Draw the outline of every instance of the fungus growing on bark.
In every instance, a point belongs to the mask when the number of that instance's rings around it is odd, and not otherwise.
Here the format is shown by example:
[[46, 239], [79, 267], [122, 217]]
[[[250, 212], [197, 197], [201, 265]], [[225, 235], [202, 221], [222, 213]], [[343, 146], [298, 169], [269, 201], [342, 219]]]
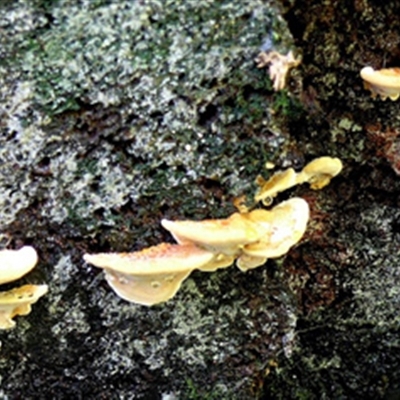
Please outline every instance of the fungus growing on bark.
[[375, 70], [369, 66], [363, 68], [360, 72], [361, 78], [364, 80], [364, 88], [371, 91], [371, 95], [374, 99], [378, 95], [384, 100], [389, 97], [393, 101], [398, 99], [400, 95], [400, 68], [390, 68]]
[[[194, 269], [209, 272], [228, 267], [236, 261], [238, 268], [243, 271], [263, 265], [268, 258], [277, 258], [287, 253], [292, 246], [299, 242], [305, 231], [309, 217], [309, 207], [307, 202], [300, 198], [293, 198], [279, 204], [270, 210], [260, 209], [249, 211], [242, 197], [235, 202], [240, 211], [224, 219], [209, 219], [201, 221], [182, 220], [174, 221], [163, 219], [160, 224], [171, 233], [179, 244], [163, 243], [134, 253], [114, 253], [84, 254], [84, 261], [104, 269], [107, 282], [119, 296], [126, 300], [148, 306], [167, 301], [175, 295], [182, 283]], [[258, 178], [260, 188], [255, 197], [256, 201], [262, 201], [269, 204], [277, 193], [300, 183], [309, 182], [313, 189], [319, 189], [328, 184], [331, 178], [340, 172], [342, 164], [338, 158], [321, 157], [307, 164], [299, 174], [292, 169], [274, 174], [268, 181]]]
[[29, 246], [25, 246], [17, 250], [7, 250], [9, 249], [0, 250], [0, 284], [11, 282], [20, 278], [26, 274], [33, 269], [37, 262], [38, 258], [36, 251], [33, 247]]
[[294, 58], [293, 52], [289, 51], [286, 56], [274, 51], [269, 52], [261, 52], [255, 60], [257, 64], [257, 68], [261, 68], [269, 66], [269, 76], [273, 83], [273, 89], [276, 91], [280, 90], [284, 88], [286, 84], [286, 77], [290, 69], [296, 67], [300, 64], [301, 60]]
[[188, 220], [178, 221], [172, 221], [164, 219], [161, 222], [162, 226], [169, 231], [179, 244], [192, 243], [216, 254], [221, 253], [227, 255], [235, 255], [241, 246], [250, 243], [255, 242], [259, 237], [259, 233], [253, 223], [244, 217], [239, 213], [233, 213], [230, 217], [223, 219], [210, 219], [199, 221], [192, 221]]
[[296, 177], [297, 175], [293, 168], [288, 168], [287, 170], [278, 172], [273, 175], [269, 180], [266, 180], [260, 176], [257, 177], [256, 183], [260, 188], [257, 192], [255, 196], [255, 201], [257, 202], [262, 201], [263, 204], [267, 206], [271, 204], [274, 198], [278, 193], [287, 189], [297, 184]]
[[238, 258], [237, 263], [238, 268], [244, 271], [262, 265], [269, 258], [277, 258], [287, 253], [291, 247], [299, 241], [305, 232], [309, 216], [309, 207], [307, 202], [301, 198], [293, 198], [279, 204], [269, 211], [263, 210], [259, 211], [265, 211], [264, 217], [260, 220], [266, 225], [259, 228], [263, 230], [263, 236], [254, 243], [248, 244], [243, 246], [243, 255]]
[[340, 173], [343, 167], [341, 159], [324, 156], [313, 160], [305, 166], [301, 172], [296, 174], [292, 168], [290, 168], [282, 172], [275, 173], [270, 179], [266, 180], [262, 178], [257, 178], [256, 182], [260, 187], [255, 196], [255, 201], [257, 202], [261, 201], [267, 206], [277, 194], [298, 184], [308, 182], [311, 188], [315, 190], [320, 189], [327, 185], [333, 177]]
[[48, 289], [48, 285], [26, 285], [4, 292], [0, 292], [0, 329], [9, 329], [14, 327], [17, 323], [12, 319], [16, 316], [29, 314], [31, 310], [31, 305], [35, 303], [40, 297], [47, 293]]
[[[236, 213], [227, 219], [219, 220], [191, 221], [171, 221], [163, 220], [162, 223], [165, 228], [171, 231], [175, 238], [182, 243], [192, 243], [215, 253], [221, 260], [222, 266], [215, 267], [215, 265], [198, 268], [203, 271], [209, 271], [228, 266], [237, 258], [237, 266], [243, 271], [265, 264], [266, 258], [275, 258], [284, 254], [296, 243], [300, 240], [305, 230], [309, 216], [308, 202], [300, 198], [293, 198], [278, 205], [270, 210], [258, 209], [245, 213]], [[240, 229], [230, 229], [232, 226]], [[229, 223], [234, 220], [233, 226]]]
[[316, 159], [307, 164], [299, 174], [298, 173], [297, 179], [298, 183], [308, 182], [313, 190], [317, 190], [322, 188], [329, 184], [331, 179], [340, 173], [343, 167], [343, 165], [340, 159], [325, 156]]
[[127, 253], [111, 253], [85, 254], [83, 258], [87, 262], [104, 269], [107, 281], [112, 288], [120, 297], [131, 302], [149, 306], [166, 301], [173, 297], [179, 289], [182, 283], [194, 269], [208, 266], [212, 271], [215, 254], [190, 244], [177, 245], [165, 243], [160, 244], [137, 252]]

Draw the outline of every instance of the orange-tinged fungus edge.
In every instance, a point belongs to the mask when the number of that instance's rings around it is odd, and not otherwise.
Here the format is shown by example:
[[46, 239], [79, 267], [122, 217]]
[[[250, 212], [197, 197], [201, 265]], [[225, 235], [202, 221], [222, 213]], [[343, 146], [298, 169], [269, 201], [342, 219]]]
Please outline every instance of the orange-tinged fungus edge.
[[176, 244], [163, 243], [153, 246], [140, 251], [129, 253], [111, 253], [85, 254], [83, 258], [87, 262], [104, 269], [107, 282], [114, 291], [123, 299], [141, 305], [151, 306], [168, 300], [176, 294], [182, 283], [194, 269], [207, 268], [215, 268], [219, 266], [214, 264], [215, 254], [200, 248], [192, 244]]
[[97, 267], [131, 275], [145, 276], [151, 275], [175, 273], [198, 268], [213, 260], [214, 254], [190, 244], [181, 245], [166, 243], [161, 244], [144, 249], [140, 251], [128, 253], [109, 253], [85, 254], [83, 257], [86, 262], [94, 265]]

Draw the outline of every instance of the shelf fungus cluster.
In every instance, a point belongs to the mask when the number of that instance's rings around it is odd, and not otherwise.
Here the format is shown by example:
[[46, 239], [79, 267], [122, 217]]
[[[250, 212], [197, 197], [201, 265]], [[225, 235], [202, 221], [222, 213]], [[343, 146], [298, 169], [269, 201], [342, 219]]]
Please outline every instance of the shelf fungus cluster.
[[[83, 258], [86, 262], [104, 270], [106, 279], [110, 286], [121, 298], [134, 303], [149, 306], [167, 301], [175, 295], [184, 280], [195, 270], [210, 272], [229, 267], [235, 263], [242, 272], [262, 265], [270, 258], [277, 258], [287, 253], [291, 247], [300, 241], [306, 229], [309, 217], [309, 205], [303, 198], [295, 197], [281, 203], [269, 210], [261, 209], [248, 210], [244, 208], [224, 219], [211, 219], [200, 221], [183, 220], [173, 221], [165, 219], [161, 221], [162, 226], [172, 234], [178, 244], [163, 243], [133, 253], [109, 253], [85, 254]], [[310, 182], [312, 189], [319, 189], [328, 184], [331, 178], [341, 171], [342, 166], [340, 160], [327, 157], [322, 157], [310, 163], [298, 174], [291, 170], [280, 173], [264, 183], [255, 197], [256, 202], [263, 201], [279, 192], [299, 183]]]
[[[47, 285], [33, 285], [29, 284], [4, 292], [0, 292], [0, 329], [9, 329], [14, 327], [16, 323], [13, 319], [16, 316], [29, 314], [31, 310], [31, 305], [47, 292], [48, 288]], [[0, 284], [11, 282], [20, 278], [26, 274], [34, 268], [38, 260], [37, 254], [34, 248], [30, 246], [25, 246], [18, 250], [9, 250], [5, 249], [0, 251]]]
[[374, 70], [371, 66], [362, 68], [360, 72], [361, 78], [364, 80], [364, 88], [371, 91], [371, 96], [374, 98], [379, 95], [383, 101], [389, 98], [394, 101], [398, 99], [400, 95], [400, 68], [387, 68], [378, 70]]
[[164, 219], [160, 222], [163, 227], [171, 232], [178, 244], [163, 243], [134, 253], [114, 253], [84, 254], [84, 261], [104, 269], [107, 282], [118, 295], [128, 301], [148, 306], [169, 300], [175, 295], [184, 280], [196, 269], [205, 272], [212, 272], [232, 265], [237, 259], [237, 266], [243, 271], [262, 265], [269, 258], [279, 257], [287, 252], [289, 248], [299, 241], [305, 231], [309, 215], [308, 203], [300, 198], [293, 198], [276, 206], [270, 210], [258, 209], [244, 213], [235, 213], [224, 219], [196, 221], [172, 221]]

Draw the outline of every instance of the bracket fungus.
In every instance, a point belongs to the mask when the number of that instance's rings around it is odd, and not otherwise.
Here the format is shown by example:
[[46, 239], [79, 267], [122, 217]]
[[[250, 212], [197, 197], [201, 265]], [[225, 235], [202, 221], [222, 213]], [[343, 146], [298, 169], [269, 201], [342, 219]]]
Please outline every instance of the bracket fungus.
[[[161, 221], [162, 226], [170, 232], [178, 244], [163, 243], [132, 253], [111, 253], [85, 254], [83, 258], [88, 263], [104, 269], [107, 282], [118, 295], [127, 301], [149, 306], [167, 301], [175, 295], [184, 280], [196, 269], [206, 272], [210, 272], [231, 266], [235, 261], [238, 268], [243, 271], [255, 268], [264, 264], [268, 258], [277, 258], [288, 252], [291, 247], [300, 241], [306, 229], [310, 214], [308, 204], [304, 199], [295, 197], [281, 203], [269, 210], [257, 209], [249, 211], [241, 197], [236, 204], [240, 211], [222, 219], [208, 219], [200, 221], [184, 220], [173, 221], [165, 219]], [[338, 158], [321, 157], [307, 164], [299, 174], [292, 169], [274, 174], [267, 182], [260, 177], [256, 180], [260, 187], [254, 199], [269, 205], [278, 193], [300, 183], [309, 182], [312, 189], [320, 189], [329, 183], [330, 179], [341, 171], [342, 163]]]
[[255, 198], [256, 202], [262, 201], [264, 205], [269, 206], [272, 202], [274, 197], [280, 192], [289, 189], [297, 184], [297, 175], [293, 168], [288, 168], [287, 170], [278, 172], [273, 175], [269, 180], [265, 180], [260, 176], [257, 177], [256, 183], [261, 189], [256, 193]]
[[162, 226], [171, 233], [177, 242], [181, 244], [192, 243], [200, 247], [215, 253], [221, 253], [227, 255], [235, 255], [240, 247], [245, 244], [255, 242], [259, 237], [259, 233], [256, 226], [250, 220], [243, 218], [243, 214], [235, 213], [229, 217], [224, 219], [210, 219], [199, 221], [184, 220], [182, 221], [171, 221], [164, 218], [161, 222]]
[[182, 283], [194, 269], [208, 266], [212, 269], [214, 254], [190, 244], [179, 245], [166, 243], [162, 243], [137, 252], [127, 253], [111, 253], [85, 254], [83, 258], [88, 263], [104, 269], [107, 281], [112, 288], [119, 296], [128, 301], [149, 306], [166, 301], [173, 297], [179, 289]]
[[387, 68], [378, 70], [374, 70], [372, 67], [368, 66], [361, 69], [360, 74], [364, 82], [364, 88], [371, 91], [371, 95], [374, 99], [378, 95], [384, 100], [389, 97], [393, 101], [398, 99], [400, 95], [400, 68]]
[[244, 213], [235, 213], [225, 219], [194, 221], [176, 221], [162, 220], [162, 225], [173, 234], [179, 244], [164, 243], [131, 253], [111, 253], [85, 254], [83, 257], [86, 262], [104, 269], [107, 282], [120, 297], [128, 301], [149, 306], [167, 301], [176, 294], [184, 280], [196, 269], [206, 272], [210, 272], [231, 266], [237, 258], [237, 266], [243, 271], [265, 264], [266, 258], [275, 258], [284, 254], [301, 239], [306, 227], [309, 215], [308, 204], [304, 199], [294, 198], [275, 206], [272, 210], [258, 209]]
[[315, 190], [319, 190], [329, 184], [331, 179], [340, 173], [343, 167], [343, 165], [340, 159], [324, 156], [325, 157], [320, 157], [308, 163], [303, 169], [297, 176], [297, 183], [299, 184], [304, 182], [308, 182], [311, 188]]
[[[40, 297], [47, 293], [48, 289], [48, 285], [26, 285], [4, 292], [0, 292], [0, 329], [9, 329], [15, 326], [14, 317], [18, 315], [26, 315], [30, 313], [31, 309], [31, 304], [35, 303]], [[0, 284], [10, 282], [19, 279], [35, 267], [38, 260], [38, 256], [36, 250], [30, 246], [25, 246], [17, 250], [11, 250], [5, 249], [0, 251]]]
[[37, 252], [33, 247], [29, 246], [25, 246], [17, 250], [11, 250], [5, 249], [0, 251], [0, 284], [11, 282], [20, 278], [26, 274], [33, 269], [36, 264], [38, 260]]
[[[222, 256], [237, 258], [237, 266], [243, 271], [265, 264], [266, 258], [275, 258], [284, 254], [295, 244], [300, 240], [305, 230], [309, 217], [309, 208], [307, 202], [300, 198], [294, 198], [280, 204], [269, 210], [258, 209], [245, 213], [240, 214], [236, 213], [227, 219], [195, 221], [173, 221], [163, 220], [162, 225], [173, 234], [176, 239], [183, 243], [192, 243]], [[231, 220], [235, 221], [233, 225], [229, 224]], [[199, 270], [208, 270], [203, 267]]]
[[13, 320], [14, 317], [20, 315], [26, 315], [30, 313], [31, 309], [31, 305], [35, 303], [40, 297], [47, 293], [48, 289], [48, 285], [26, 285], [4, 292], [0, 292], [0, 329], [9, 329], [14, 327], [16, 323]]
[[264, 229], [263, 235], [257, 242], [245, 245], [242, 249], [243, 253], [237, 260], [237, 265], [240, 270], [245, 271], [259, 266], [265, 263], [268, 258], [277, 258], [287, 253], [291, 247], [300, 241], [306, 229], [309, 218], [309, 207], [307, 202], [301, 198], [293, 198], [279, 204], [269, 211], [263, 210], [253, 210], [256, 211], [265, 211], [263, 221], [268, 229]]
[[269, 205], [274, 197], [279, 193], [296, 185], [308, 182], [311, 188], [315, 190], [320, 189], [329, 184], [330, 180], [341, 172], [343, 165], [340, 159], [324, 156], [313, 160], [306, 165], [301, 172], [297, 173], [291, 168], [284, 171], [275, 173], [270, 179], [266, 180], [262, 178], [258, 177], [256, 183], [260, 186], [254, 198], [256, 202], [260, 201], [265, 205]]

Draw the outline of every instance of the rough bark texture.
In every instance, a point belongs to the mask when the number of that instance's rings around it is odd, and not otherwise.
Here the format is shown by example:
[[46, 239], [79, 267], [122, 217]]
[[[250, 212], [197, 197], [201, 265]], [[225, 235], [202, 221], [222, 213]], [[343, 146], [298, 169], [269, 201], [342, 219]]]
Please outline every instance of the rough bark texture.
[[[31, 315], [17, 318], [17, 328], [1, 332], [0, 369], [2, 398], [17, 399], [244, 399], [399, 398], [400, 389], [399, 315], [400, 303], [400, 212], [398, 196], [400, 189], [400, 102], [373, 100], [363, 88], [358, 71], [367, 64], [376, 68], [400, 65], [400, 7], [397, 1], [283, 1], [279, 4], [263, 0], [199, 1], [21, 0], [0, 3], [0, 212], [1, 244], [13, 249], [29, 243], [39, 250], [40, 262], [22, 281], [3, 286], [5, 290], [23, 283], [47, 283], [51, 291], [33, 307]], [[83, 263], [83, 252], [131, 251], [173, 239], [159, 224], [160, 218], [196, 219], [225, 217], [234, 211], [234, 197], [254, 194], [256, 175], [269, 176], [264, 162], [272, 162], [279, 168], [300, 168], [308, 161], [323, 154], [338, 157], [344, 162], [344, 172], [321, 191], [311, 191], [307, 186], [295, 187], [276, 200], [300, 195], [311, 204], [311, 220], [305, 238], [288, 255], [244, 274], [234, 267], [213, 273], [194, 272], [171, 301], [148, 309], [120, 300], [105, 283], [102, 272]], [[256, 68], [254, 61], [260, 47], [302, 55], [302, 64], [290, 74], [287, 89], [274, 93], [266, 70]]]

